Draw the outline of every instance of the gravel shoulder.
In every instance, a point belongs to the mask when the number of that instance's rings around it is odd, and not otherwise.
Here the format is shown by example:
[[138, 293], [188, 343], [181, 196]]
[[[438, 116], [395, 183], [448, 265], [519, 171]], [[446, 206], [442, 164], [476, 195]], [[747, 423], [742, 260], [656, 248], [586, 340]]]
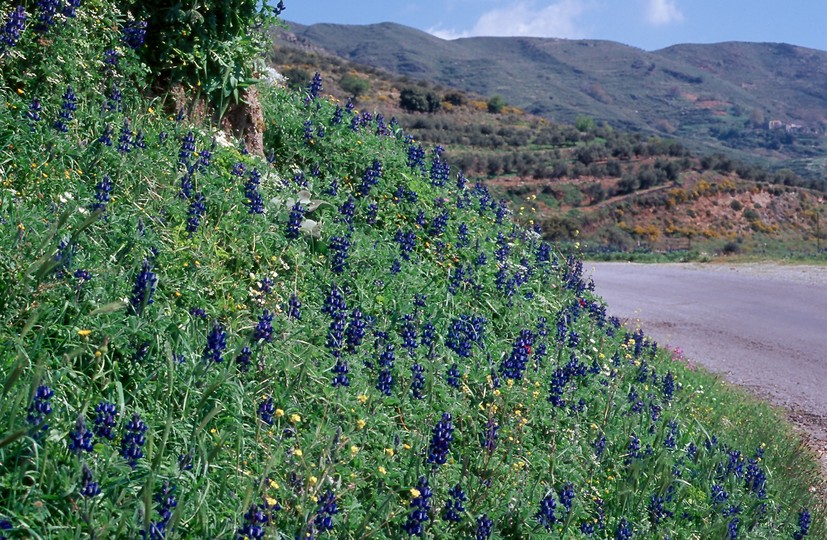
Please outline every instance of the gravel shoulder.
[[827, 267], [816, 266], [748, 263], [732, 265], [716, 264], [670, 264], [596, 263], [586, 262], [583, 272], [592, 276], [597, 292], [607, 303], [609, 312], [632, 326], [638, 325], [659, 344], [681, 349], [689, 360], [723, 376], [730, 382], [746, 388], [755, 395], [787, 410], [789, 419], [804, 432], [819, 455], [827, 473]]

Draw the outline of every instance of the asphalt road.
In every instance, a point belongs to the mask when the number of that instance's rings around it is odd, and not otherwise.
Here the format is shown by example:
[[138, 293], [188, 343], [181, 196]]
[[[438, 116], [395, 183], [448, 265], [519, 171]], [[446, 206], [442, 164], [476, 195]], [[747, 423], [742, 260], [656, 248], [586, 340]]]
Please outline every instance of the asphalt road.
[[760, 397], [790, 410], [790, 418], [818, 440], [823, 451], [827, 449], [827, 267], [767, 265], [672, 264], [652, 265], [624, 263], [584, 263], [584, 273], [593, 276], [597, 292], [607, 303], [609, 312], [632, 326], [638, 323], [645, 333], [661, 345], [680, 348], [688, 360], [722, 374], [731, 382], [745, 387]]

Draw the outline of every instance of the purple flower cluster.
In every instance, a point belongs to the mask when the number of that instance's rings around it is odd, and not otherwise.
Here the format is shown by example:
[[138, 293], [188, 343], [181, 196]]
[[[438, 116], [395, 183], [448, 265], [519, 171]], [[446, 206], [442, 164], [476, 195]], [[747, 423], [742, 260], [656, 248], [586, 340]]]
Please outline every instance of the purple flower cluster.
[[303, 220], [305, 209], [298, 200], [291, 209], [288, 217], [288, 221], [285, 230], [285, 236], [289, 239], [296, 239], [299, 237], [301, 224]]
[[121, 442], [121, 448], [120, 453], [134, 471], [136, 469], [138, 460], [143, 457], [143, 453], [142, 449], [145, 442], [145, 438], [144, 434], [147, 430], [147, 426], [141, 419], [138, 413], [134, 413], [132, 419], [126, 424]]
[[207, 339], [207, 343], [202, 354], [203, 359], [209, 363], [221, 363], [223, 360], [223, 353], [227, 345], [226, 333], [222, 325], [216, 321], [208, 335]]
[[428, 515], [430, 510], [430, 500], [432, 496], [432, 492], [426, 477], [421, 475], [415, 489], [417, 495], [410, 501], [410, 513], [408, 516], [403, 528], [408, 535], [424, 537], [424, 524], [430, 519]]
[[262, 197], [258, 189], [260, 182], [261, 174], [254, 168], [249, 174], [248, 179], [244, 187], [247, 200], [249, 214], [264, 214], [264, 205]]
[[25, 29], [25, 25], [27, 16], [24, 5], [19, 5], [9, 13], [7, 22], [0, 33], [0, 58], [9, 49], [15, 47], [22, 33]]
[[149, 261], [144, 259], [141, 270], [137, 275], [130, 299], [130, 308], [133, 313], [138, 315], [142, 314], [144, 307], [153, 303], [153, 295], [155, 291], [157, 280], [156, 274], [151, 271], [151, 267]]
[[68, 132], [68, 123], [74, 119], [74, 113], [77, 108], [77, 99], [70, 84], [62, 97], [63, 99], [60, 111], [57, 119], [54, 124], [54, 128], [60, 132], [64, 133]]
[[443, 413], [441, 420], [433, 428], [432, 435], [427, 454], [427, 462], [432, 464], [437, 467], [446, 463], [450, 448], [450, 444], [453, 440], [453, 427], [452, 418], [450, 413]]

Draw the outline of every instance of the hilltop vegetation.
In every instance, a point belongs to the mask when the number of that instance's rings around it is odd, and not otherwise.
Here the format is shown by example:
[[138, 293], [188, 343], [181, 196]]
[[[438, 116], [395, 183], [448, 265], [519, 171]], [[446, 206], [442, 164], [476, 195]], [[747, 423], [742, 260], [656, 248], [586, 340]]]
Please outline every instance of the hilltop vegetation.
[[[270, 63], [287, 76], [289, 85], [319, 69], [329, 82], [325, 91], [343, 103], [354, 98], [357, 107], [397, 118], [422, 145], [445, 145], [447, 160], [469, 175], [483, 177], [490, 188], [507, 199], [523, 224], [538, 223], [547, 239], [577, 241], [599, 254], [604, 251], [677, 250], [687, 253], [751, 253], [777, 257], [820, 252], [819, 247], [826, 244], [819, 221], [825, 185], [823, 179], [803, 178], [788, 170], [773, 171], [720, 154], [696, 155], [675, 138], [656, 137], [618, 130], [583, 115], [573, 124], [557, 124], [502, 103], [492, 108], [492, 99], [391, 74], [379, 69], [360, 65], [314, 50], [277, 46], [270, 52]], [[362, 81], [358, 96], [336, 82]]]
[[[205, 86], [190, 73], [151, 68], [142, 46], [159, 38], [124, 4], [100, 0], [62, 10], [5, 7], [0, 78], [0, 431], [0, 538], [478, 538], [821, 538], [827, 533], [818, 464], [772, 408], [754, 402], [612, 318], [582, 275], [582, 262], [513, 221], [504, 201], [496, 201], [486, 186], [452, 170], [441, 148], [421, 148], [395, 121], [324, 99], [318, 73], [298, 92], [264, 82], [259, 85], [265, 155], [248, 151], [243, 140], [216, 128], [228, 95], [218, 90], [188, 112], [162, 91], [166, 85]], [[198, 31], [220, 43], [228, 38], [205, 27]], [[49, 73], [48, 85], [29, 78], [29, 73]], [[249, 14], [243, 37], [262, 15]], [[226, 16], [227, 5], [206, 5]], [[206, 54], [192, 42], [194, 59]]]

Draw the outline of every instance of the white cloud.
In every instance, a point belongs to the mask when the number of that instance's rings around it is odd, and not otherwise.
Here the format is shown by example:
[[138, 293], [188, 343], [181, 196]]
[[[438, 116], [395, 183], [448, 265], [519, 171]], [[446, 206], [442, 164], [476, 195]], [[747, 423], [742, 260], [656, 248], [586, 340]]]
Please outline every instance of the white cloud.
[[682, 11], [677, 7], [674, 0], [648, 0], [645, 12], [646, 20], [651, 24], [657, 26], [661, 26], [675, 23], [682, 22], [684, 18]]
[[437, 27], [429, 29], [428, 32], [443, 39], [453, 39], [474, 36], [515, 36], [581, 38], [585, 33], [578, 23], [578, 19], [586, 10], [586, 2], [582, 0], [561, 0], [549, 5], [545, 2], [539, 4], [534, 0], [521, 0], [502, 8], [491, 10], [481, 15], [471, 30], [458, 32], [454, 30]]

